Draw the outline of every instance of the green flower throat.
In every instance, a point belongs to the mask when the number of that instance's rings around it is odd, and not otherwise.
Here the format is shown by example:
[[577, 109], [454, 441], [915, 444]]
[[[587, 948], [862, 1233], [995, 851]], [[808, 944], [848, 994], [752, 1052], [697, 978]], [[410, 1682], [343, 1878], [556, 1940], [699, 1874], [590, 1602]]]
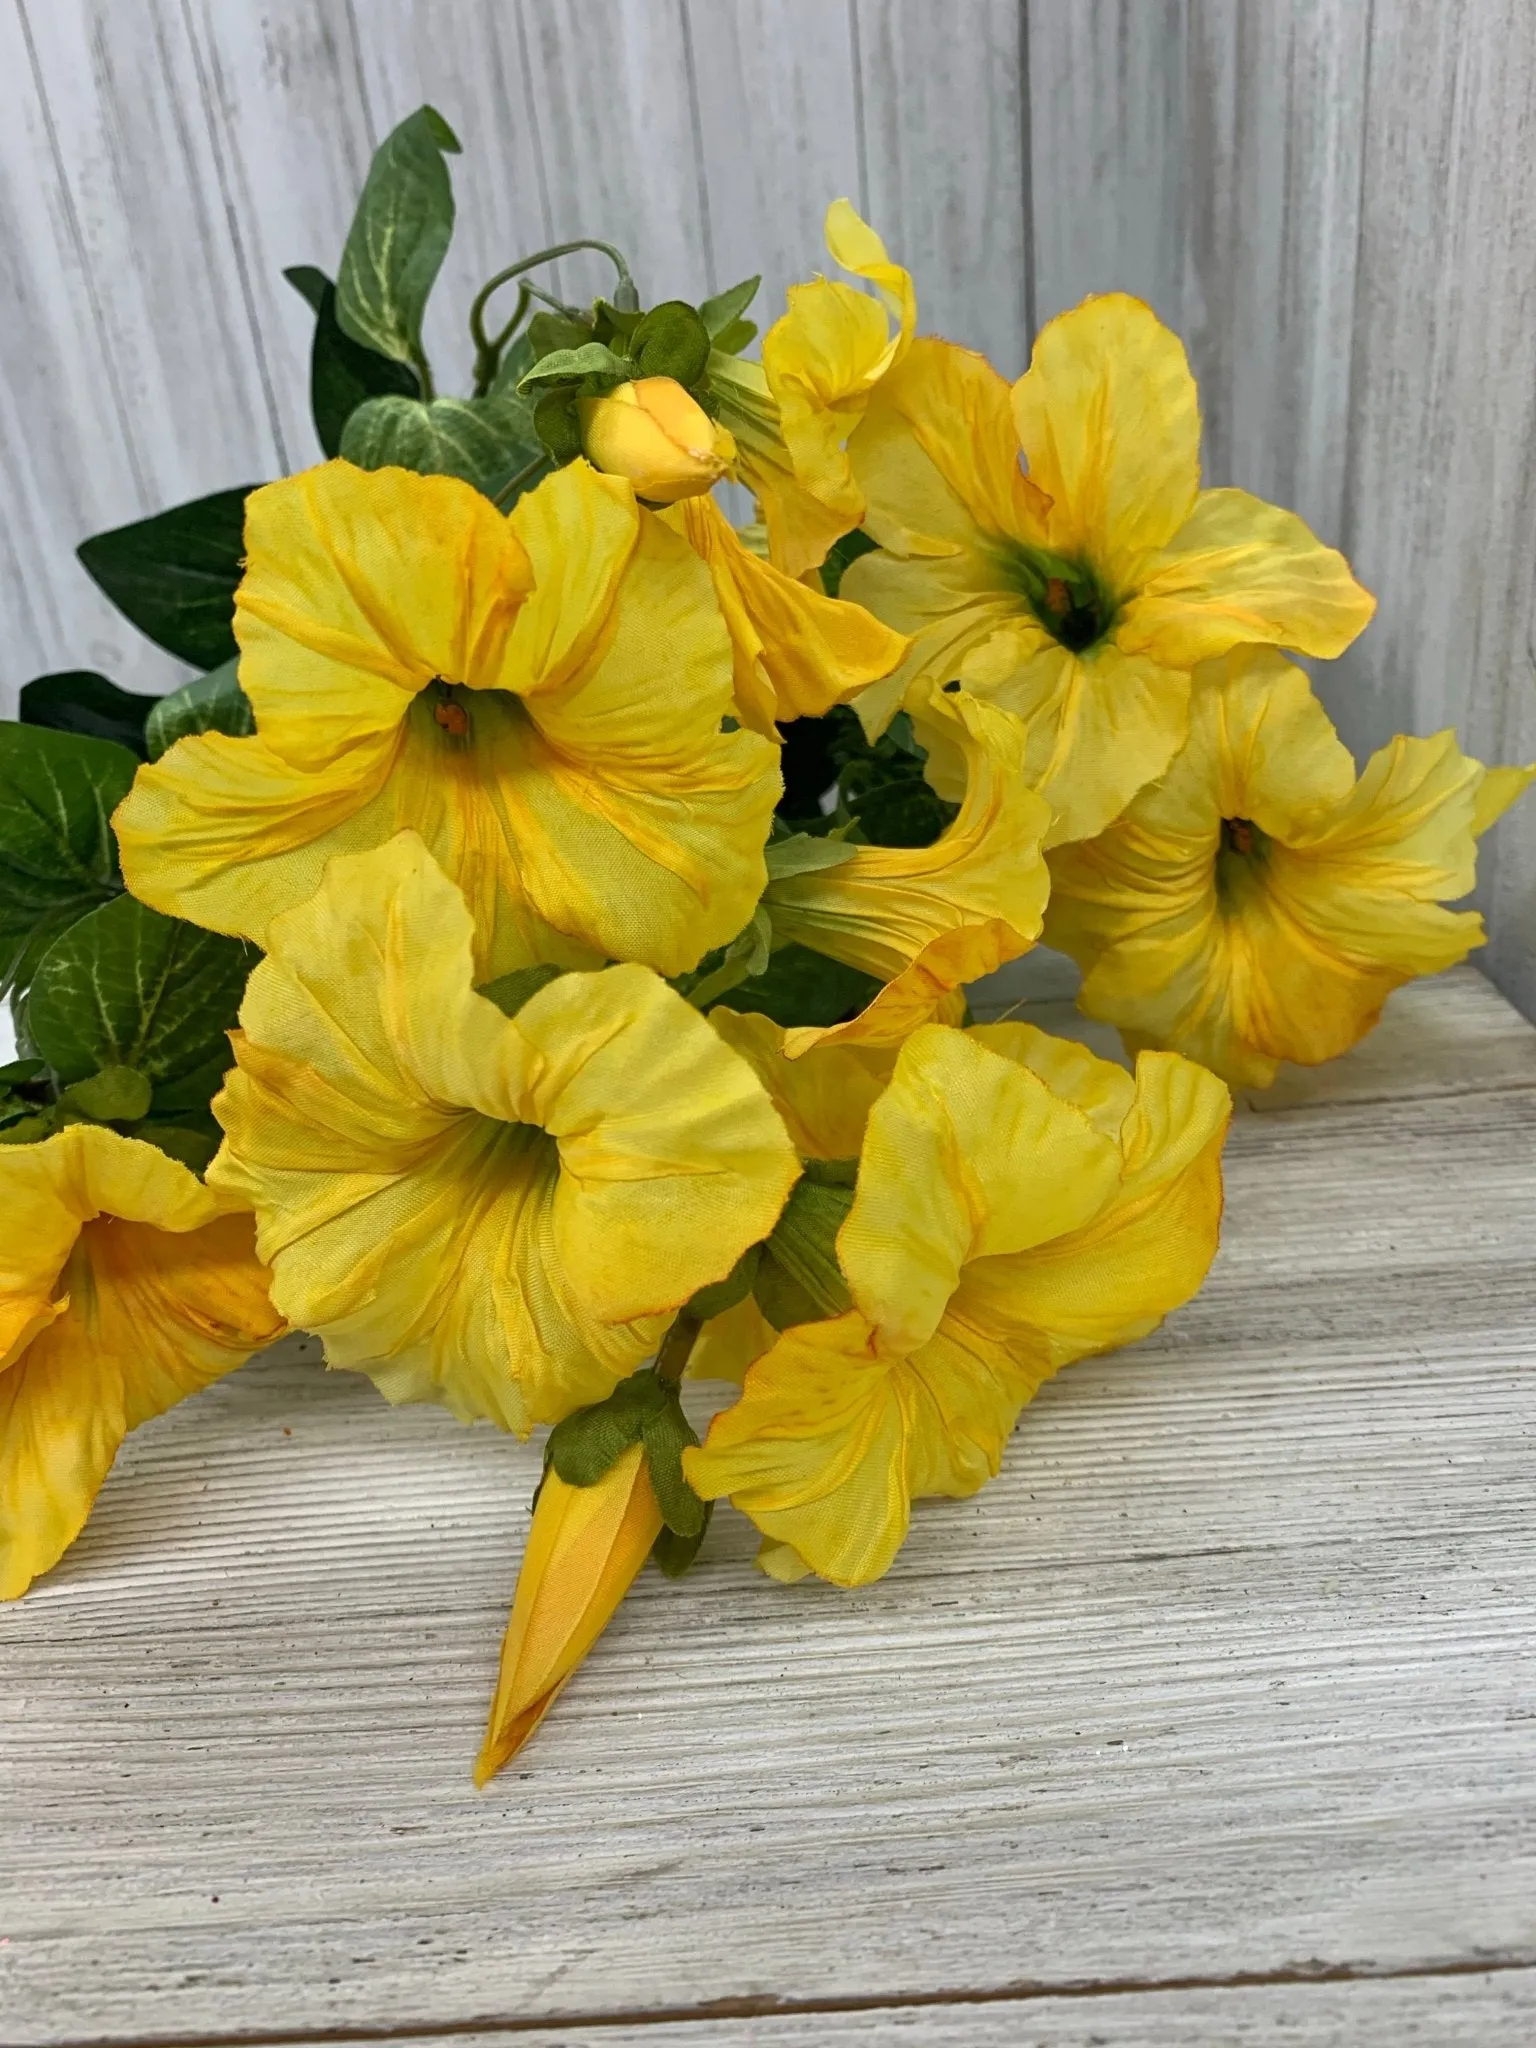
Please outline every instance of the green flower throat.
[[1109, 634], [1119, 606], [1087, 563], [1010, 540], [999, 546], [997, 561], [1007, 587], [1021, 595], [1042, 627], [1072, 653], [1087, 652]]

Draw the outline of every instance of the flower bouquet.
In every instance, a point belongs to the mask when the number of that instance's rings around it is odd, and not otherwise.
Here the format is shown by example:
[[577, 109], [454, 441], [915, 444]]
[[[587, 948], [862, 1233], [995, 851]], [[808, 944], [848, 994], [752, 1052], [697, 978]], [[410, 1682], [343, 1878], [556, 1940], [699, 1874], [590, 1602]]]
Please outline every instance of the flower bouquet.
[[[178, 508], [83, 543], [84, 567], [137, 626], [202, 673], [159, 701], [81, 671], [38, 678], [0, 734], [0, 965], [21, 1055], [0, 1071], [0, 1595], [19, 1596], [74, 1540], [126, 1432], [297, 1327], [394, 1402], [431, 1401], [520, 1435], [550, 1433], [477, 1776], [483, 1783], [526, 1741], [647, 1562], [684, 1575], [721, 1500], [757, 1524], [765, 1573], [858, 1586], [890, 1566], [920, 1497], [971, 1495], [995, 1474], [1020, 1408], [1065, 1363], [1140, 1338], [1199, 1288], [1217, 1246], [1229, 1089], [1345, 1052], [1404, 980], [1458, 962], [1483, 936], [1477, 915], [1444, 907], [1473, 886], [1476, 840], [1533, 776], [1468, 760], [1450, 735], [1393, 739], [1359, 774], [1291, 654], [1335, 658], [1367, 624], [1374, 601], [1297, 518], [1236, 489], [1201, 489], [1197, 393], [1180, 342], [1132, 297], [1098, 296], [1047, 324], [1015, 385], [962, 345], [917, 335], [913, 283], [844, 200], [826, 218], [838, 278], [797, 285], [751, 361], [753, 279], [701, 302], [644, 305], [620, 252], [587, 240], [537, 252], [490, 278], [470, 307], [471, 392], [437, 394], [421, 318], [452, 232], [451, 130], [422, 108], [379, 148], [336, 273], [288, 272], [312, 309], [317, 467]], [[1018, 1021], [973, 1022], [965, 990], [1043, 938], [1081, 963], [1083, 1010], [1120, 1028], [1132, 1067]], [[612, 260], [609, 296], [566, 304], [548, 266], [579, 247]], [[735, 1384], [700, 1442], [679, 1398], [687, 1375]], [[738, 531], [714, 491], [750, 491], [759, 519]]]

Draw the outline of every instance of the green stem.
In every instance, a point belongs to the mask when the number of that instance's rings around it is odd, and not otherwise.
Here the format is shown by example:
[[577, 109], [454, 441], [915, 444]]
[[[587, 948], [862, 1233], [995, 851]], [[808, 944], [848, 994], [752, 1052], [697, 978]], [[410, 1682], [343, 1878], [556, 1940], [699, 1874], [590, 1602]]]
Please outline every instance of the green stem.
[[[480, 378], [485, 375], [485, 386], [488, 390], [505, 339], [493, 344], [485, 332], [484, 315], [491, 296], [505, 284], [542, 264], [579, 250], [591, 249], [608, 256], [618, 273], [613, 302], [623, 310], [633, 310], [639, 305], [636, 289], [625, 258], [612, 244], [590, 238], [578, 238], [545, 248], [497, 273], [483, 286], [473, 302], [469, 316], [469, 329], [476, 348], [476, 396], [484, 396]], [[530, 285], [523, 288], [573, 318], [579, 317], [579, 310], [567, 307], [538, 288]]]
[[655, 1370], [658, 1379], [667, 1384], [678, 1384], [682, 1379], [692, 1351], [703, 1326], [700, 1319], [684, 1311], [679, 1314], [666, 1334], [658, 1351]]
[[421, 399], [429, 405], [435, 398], [435, 386], [428, 360], [423, 349], [418, 345], [411, 349], [410, 362], [419, 382]]
[[547, 451], [542, 450], [537, 456], [520, 470], [501, 488], [492, 501], [500, 509], [505, 509], [504, 503], [509, 506], [523, 486], [532, 480], [537, 471], [551, 459]]

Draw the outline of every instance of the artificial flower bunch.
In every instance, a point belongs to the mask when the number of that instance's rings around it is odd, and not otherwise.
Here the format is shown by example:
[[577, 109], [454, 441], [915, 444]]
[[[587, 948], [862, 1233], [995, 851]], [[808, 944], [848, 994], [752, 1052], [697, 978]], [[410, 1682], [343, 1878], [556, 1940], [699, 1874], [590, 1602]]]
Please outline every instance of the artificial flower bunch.
[[[1229, 1090], [1341, 1052], [1371, 1028], [1392, 988], [1465, 957], [1481, 923], [1444, 905], [1472, 887], [1476, 839], [1532, 776], [1467, 760], [1450, 736], [1394, 740], [1358, 775], [1290, 652], [1336, 657], [1368, 622], [1373, 601], [1296, 517], [1237, 490], [1201, 489], [1197, 394], [1180, 344], [1139, 301], [1105, 295], [1049, 323], [1015, 385], [958, 344], [917, 335], [913, 284], [845, 201], [827, 215], [838, 279], [798, 285], [750, 362], [752, 280], [711, 300], [644, 307], [619, 253], [611, 297], [573, 307], [535, 278], [568, 244], [498, 272], [472, 305], [473, 392], [439, 397], [421, 344], [422, 314], [452, 229], [451, 130], [424, 108], [379, 149], [337, 274], [289, 273], [315, 312], [311, 399], [325, 462], [85, 542], [81, 560], [132, 620], [203, 673], [161, 701], [79, 671], [37, 679], [0, 735], [0, 964], [21, 1052], [0, 1074], [0, 1594], [16, 1596], [72, 1542], [126, 1432], [294, 1327], [385, 1393], [519, 1433], [551, 1429], [478, 1776], [491, 1776], [533, 1730], [647, 1561], [685, 1572], [721, 1499], [756, 1523], [767, 1574], [858, 1586], [889, 1568], [920, 1497], [971, 1495], [995, 1473], [1021, 1407], [1066, 1362], [1140, 1338], [1198, 1289], [1217, 1246]], [[1082, 962], [1084, 1009], [1121, 1027], [1133, 1069], [1018, 1022], [973, 1023], [965, 991], [1043, 936]], [[679, 1398], [688, 1374], [736, 1384], [700, 1443]], [[713, 491], [745, 484], [761, 522], [737, 531]], [[515, 307], [492, 333], [492, 295], [517, 282]]]

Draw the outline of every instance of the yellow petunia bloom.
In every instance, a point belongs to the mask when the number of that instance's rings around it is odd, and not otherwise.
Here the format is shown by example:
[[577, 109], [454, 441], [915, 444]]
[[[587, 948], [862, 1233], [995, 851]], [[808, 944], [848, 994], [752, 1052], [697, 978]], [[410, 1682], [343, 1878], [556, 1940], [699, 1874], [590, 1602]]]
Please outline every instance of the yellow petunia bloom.
[[1123, 817], [1096, 839], [1056, 851], [1046, 937], [1085, 969], [1079, 1005], [1088, 1015], [1117, 1024], [1129, 1045], [1170, 1045], [1239, 1085], [1266, 1086], [1283, 1060], [1313, 1065], [1343, 1053], [1375, 1025], [1388, 994], [1411, 978], [1456, 964], [1484, 939], [1479, 915], [1442, 907], [1474, 887], [1477, 837], [1529, 786], [1536, 768], [1485, 768], [1460, 752], [1450, 731], [1425, 739], [1398, 736], [1373, 755], [1360, 777], [1303, 672], [1266, 649], [1244, 649], [1197, 672], [1189, 740], [1161, 782], [1140, 794]]
[[[933, 1013], [946, 995], [1026, 952], [1040, 934], [1050, 880], [1041, 848], [1052, 814], [1025, 781], [1023, 736], [1015, 721], [970, 695], [949, 696], [920, 681], [912, 691], [916, 729], [962, 793], [959, 813], [935, 843], [921, 848], [860, 847], [838, 866], [772, 879], [763, 898], [778, 943], [797, 942], [887, 982], [854, 1032], [832, 1027], [863, 1042], [897, 1043]], [[794, 1039], [797, 1048], [823, 1042], [819, 1035]]]
[[273, 1269], [273, 1297], [293, 1322], [322, 1337], [330, 1363], [366, 1371], [392, 1401], [439, 1400], [463, 1419], [486, 1417], [520, 1432], [603, 1398], [653, 1350], [672, 1315], [696, 1289], [724, 1278], [744, 1249], [770, 1232], [799, 1168], [781, 1122], [751, 1071], [685, 1001], [638, 964], [560, 976], [509, 1016], [473, 988], [473, 925], [463, 897], [412, 833], [369, 853], [334, 859], [314, 900], [272, 921], [268, 957], [252, 974], [234, 1041], [236, 1068], [213, 1107], [227, 1135], [208, 1177], [256, 1209], [259, 1247]]
[[188, 737], [140, 774], [115, 819], [128, 886], [155, 908], [264, 943], [271, 919], [312, 895], [331, 855], [376, 846], [404, 827], [417, 831], [474, 907], [477, 969], [486, 978], [529, 964], [594, 965], [609, 955], [680, 974], [745, 925], [765, 881], [762, 847], [781, 786], [776, 753], [752, 732], [721, 730], [733, 707], [731, 646], [703, 563], [656, 515], [637, 506], [630, 485], [575, 461], [523, 498], [509, 519], [461, 480], [330, 463], [256, 491], [247, 502], [247, 569], [235, 601], [241, 682], [255, 710], [255, 737]]
[[1051, 844], [1095, 835], [1169, 762], [1187, 735], [1190, 670], [1244, 642], [1275, 644], [1321, 656], [1337, 656], [1369, 621], [1374, 605], [1339, 554], [1321, 545], [1298, 518], [1237, 489], [1201, 490], [1199, 402], [1181, 343], [1143, 303], [1120, 294], [1091, 298], [1042, 329], [1027, 372], [1012, 389], [978, 356], [941, 340], [920, 340], [881, 381], [849, 446], [855, 477], [868, 500], [864, 526], [881, 546], [848, 567], [843, 591], [915, 640], [903, 670], [859, 701], [867, 727], [879, 730], [916, 677], [955, 682], [1016, 715], [1027, 733], [1029, 777], [1057, 811]]
[[761, 366], [718, 355], [711, 358], [710, 375], [723, 418], [735, 432], [740, 479], [753, 491], [763, 508], [774, 562], [793, 578], [817, 569], [835, 540], [861, 524], [866, 501], [847, 457], [846, 440], [863, 416], [870, 394], [910, 347], [917, 313], [910, 273], [890, 261], [882, 241], [844, 198], [827, 211], [825, 230], [828, 251], [840, 266], [874, 287], [875, 297], [839, 280], [820, 278], [788, 289], [788, 310], [764, 335]]
[[779, 721], [821, 716], [895, 670], [907, 651], [907, 641], [859, 606], [828, 596], [789, 576], [746, 548], [714, 500], [695, 496], [666, 516], [708, 568], [733, 647], [736, 714], [748, 727], [777, 743]]
[[1177, 1055], [1143, 1054], [1134, 1075], [1022, 1023], [962, 1032], [926, 1025], [901, 1050], [890, 1085], [870, 1110], [855, 1195], [836, 1248], [854, 1307], [837, 1318], [791, 1328], [747, 1371], [741, 1400], [715, 1418], [704, 1446], [683, 1453], [688, 1480], [704, 1498], [728, 1496], [768, 1538], [764, 1567], [787, 1579], [806, 1567], [838, 1585], [862, 1584], [884, 1573], [905, 1538], [914, 1497], [973, 1494], [995, 1472], [1020, 1407], [1066, 1362], [1140, 1338], [1199, 1287], [1216, 1248], [1221, 1206], [1220, 1156], [1231, 1100], [1219, 1080]]
[[36, 1144], [0, 1148], [0, 1598], [14, 1598], [60, 1558], [79, 1533], [127, 1432], [225, 1374], [283, 1332], [254, 1249], [253, 1221], [153, 1145], [81, 1123]]

